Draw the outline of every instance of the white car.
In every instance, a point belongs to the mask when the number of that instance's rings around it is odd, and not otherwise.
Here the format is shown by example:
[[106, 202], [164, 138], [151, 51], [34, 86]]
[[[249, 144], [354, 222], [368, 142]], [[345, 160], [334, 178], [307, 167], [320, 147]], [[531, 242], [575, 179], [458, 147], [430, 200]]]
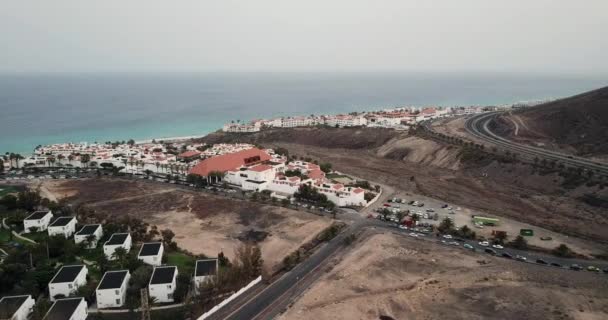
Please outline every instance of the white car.
[[488, 241], [482, 241], [478, 243], [480, 244], [479, 245], [486, 247], [488, 247], [490, 245]]
[[414, 237], [418, 237], [418, 234], [417, 234], [413, 232], [409, 234], [410, 236]]
[[452, 239], [453, 237], [451, 235], [447, 234], [442, 236], [444, 237], [442, 238], [448, 239]]
[[503, 246], [498, 244], [496, 244], [492, 245], [493, 248], [498, 249], [504, 249], [504, 248]]

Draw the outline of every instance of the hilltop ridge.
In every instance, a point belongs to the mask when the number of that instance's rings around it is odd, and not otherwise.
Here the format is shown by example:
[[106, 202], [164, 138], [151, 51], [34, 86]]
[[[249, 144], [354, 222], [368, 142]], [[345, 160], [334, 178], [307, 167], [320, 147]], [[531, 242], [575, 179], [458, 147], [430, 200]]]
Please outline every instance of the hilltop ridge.
[[503, 115], [494, 122], [495, 130], [501, 134], [519, 142], [528, 143], [553, 149], [561, 149], [582, 156], [589, 156], [608, 155], [608, 86], [599, 89], [525, 109], [519, 110], [512, 113]]

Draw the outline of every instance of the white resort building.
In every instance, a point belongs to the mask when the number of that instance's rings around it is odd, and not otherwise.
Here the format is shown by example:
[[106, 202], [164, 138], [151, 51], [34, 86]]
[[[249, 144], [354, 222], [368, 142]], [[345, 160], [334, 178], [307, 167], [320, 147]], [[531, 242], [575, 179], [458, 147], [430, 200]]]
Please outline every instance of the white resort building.
[[46, 231], [53, 217], [52, 211], [48, 210], [43, 211], [37, 211], [33, 213], [24, 219], [23, 223], [24, 229], [24, 233], [29, 233], [33, 231]]
[[121, 270], [117, 271], [109, 271], [104, 274], [96, 290], [97, 307], [101, 309], [108, 308], [116, 308], [121, 307], [125, 304], [128, 282], [129, 284], [130, 274], [128, 270]]
[[101, 224], [91, 224], [83, 226], [75, 235], [74, 238], [76, 244], [85, 243], [88, 249], [92, 249], [97, 247], [98, 240], [103, 236], [103, 230]]
[[156, 302], [161, 303], [169, 303], [174, 302], [174, 294], [176, 287], [176, 281], [178, 273], [177, 267], [173, 266], [164, 266], [160, 267], [155, 267], [150, 280], [148, 288], [150, 298], [154, 298]]
[[129, 233], [114, 233], [104, 244], [103, 248], [104, 254], [108, 260], [113, 260], [116, 258], [114, 254], [117, 248], [124, 248], [128, 252], [130, 251], [132, 244], [132, 239]]
[[88, 273], [88, 268], [84, 265], [74, 265], [70, 266], [63, 266], [55, 275], [49, 284], [49, 296], [51, 301], [55, 301], [57, 297], [68, 297], [76, 292], [80, 286], [86, 285], [86, 277]]
[[75, 217], [57, 217], [48, 227], [48, 235], [51, 236], [63, 235], [66, 239], [70, 237], [75, 233], [76, 225], [77, 221]]

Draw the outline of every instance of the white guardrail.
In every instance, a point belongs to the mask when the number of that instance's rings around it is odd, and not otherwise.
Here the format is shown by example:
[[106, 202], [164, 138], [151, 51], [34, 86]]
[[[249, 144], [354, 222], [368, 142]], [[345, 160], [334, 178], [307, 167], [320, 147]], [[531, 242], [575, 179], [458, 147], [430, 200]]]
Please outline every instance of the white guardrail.
[[197, 320], [202, 320], [206, 319], [214, 313], [216, 312], [224, 306], [232, 301], [258, 283], [261, 282], [262, 278], [260, 275], [259, 277], [255, 279], [246, 286], [242, 288], [232, 295], [199, 317]]

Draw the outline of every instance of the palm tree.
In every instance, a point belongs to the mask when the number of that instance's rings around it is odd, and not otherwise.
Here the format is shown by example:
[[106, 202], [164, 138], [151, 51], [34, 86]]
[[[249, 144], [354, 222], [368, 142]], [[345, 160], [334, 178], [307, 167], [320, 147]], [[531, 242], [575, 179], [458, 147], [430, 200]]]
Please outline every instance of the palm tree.
[[128, 253], [125, 248], [121, 247], [117, 247], [112, 255], [112, 256], [118, 263], [121, 269], [123, 268], [128, 256]]
[[80, 159], [82, 166], [86, 167], [86, 165], [90, 160], [90, 155], [88, 154], [82, 154], [80, 157]]

